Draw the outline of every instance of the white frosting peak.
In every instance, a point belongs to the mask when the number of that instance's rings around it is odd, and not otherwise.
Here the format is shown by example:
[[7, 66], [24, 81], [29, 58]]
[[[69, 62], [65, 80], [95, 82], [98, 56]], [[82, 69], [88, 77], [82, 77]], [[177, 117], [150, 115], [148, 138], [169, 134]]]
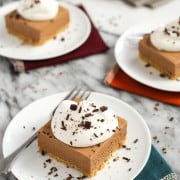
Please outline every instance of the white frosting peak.
[[21, 0], [19, 5], [17, 9], [18, 13], [23, 17], [26, 19], [35, 21], [48, 20], [52, 19], [57, 15], [59, 8], [59, 7], [56, 1], [54, 0]]
[[173, 52], [180, 51], [180, 17], [179, 19], [169, 24], [165, 27], [163, 27], [159, 28], [152, 32], [152, 34], [150, 36], [151, 44], [152, 42], [153, 46], [160, 50], [171, 51]]
[[92, 103], [85, 100], [82, 101], [78, 103], [75, 102], [70, 100], [65, 100], [60, 104], [55, 113], [51, 122], [51, 125], [52, 131], [55, 137], [65, 143], [71, 146], [78, 147], [86, 147], [95, 145], [100, 143], [106, 140], [111, 137], [119, 126], [117, 118], [114, 113], [105, 106], [97, 106]]

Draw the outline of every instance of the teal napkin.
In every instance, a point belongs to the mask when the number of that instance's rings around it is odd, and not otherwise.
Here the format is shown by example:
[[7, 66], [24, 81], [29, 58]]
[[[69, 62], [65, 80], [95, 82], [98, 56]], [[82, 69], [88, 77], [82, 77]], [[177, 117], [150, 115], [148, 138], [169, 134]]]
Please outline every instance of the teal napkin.
[[176, 175], [172, 170], [170, 166], [169, 166], [165, 160], [156, 149], [152, 144], [150, 156], [148, 161], [144, 168], [141, 172], [135, 179], [136, 180], [176, 180]]

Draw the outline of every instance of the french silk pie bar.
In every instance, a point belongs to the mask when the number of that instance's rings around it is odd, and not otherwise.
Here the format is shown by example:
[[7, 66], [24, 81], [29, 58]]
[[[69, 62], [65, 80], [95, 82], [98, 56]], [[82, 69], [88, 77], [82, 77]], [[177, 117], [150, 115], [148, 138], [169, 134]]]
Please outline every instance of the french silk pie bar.
[[176, 78], [180, 77], [180, 17], [179, 19], [169, 24], [165, 27], [162, 27], [155, 30], [150, 34], [149, 35], [145, 35], [141, 41], [139, 43], [139, 53], [140, 59], [146, 62], [151, 65], [162, 73], [168, 76], [172, 79], [176, 79]]
[[67, 9], [61, 6], [59, 6], [55, 0], [20, 0], [18, 8], [12, 11], [5, 16], [6, 27], [9, 33], [14, 35], [18, 37], [19, 38], [24, 40], [24, 43], [35, 45], [41, 45], [43, 44], [50, 39], [54, 37], [60, 32], [64, 31], [67, 28], [70, 21], [69, 13]]
[[69, 166], [77, 169], [81, 172], [86, 176], [94, 176], [98, 171], [104, 167], [106, 161], [111, 157], [112, 153], [120, 148], [124, 145], [126, 138], [127, 122], [123, 119], [116, 115], [110, 110], [105, 106], [98, 106], [91, 102], [84, 100], [79, 101], [81, 102], [66, 100], [60, 104], [55, 113], [53, 117], [45, 126], [40, 129], [38, 136], [38, 145], [41, 152], [45, 152], [57, 160], [63, 162]]

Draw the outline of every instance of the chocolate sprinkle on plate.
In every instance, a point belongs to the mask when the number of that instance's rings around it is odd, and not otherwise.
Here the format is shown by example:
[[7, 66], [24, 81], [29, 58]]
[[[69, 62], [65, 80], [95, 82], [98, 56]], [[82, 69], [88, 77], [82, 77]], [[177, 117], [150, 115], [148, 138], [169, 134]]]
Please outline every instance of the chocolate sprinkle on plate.
[[51, 163], [53, 161], [51, 159], [47, 159], [46, 161], [47, 163]]
[[130, 160], [130, 159], [126, 157], [122, 157], [122, 159], [126, 160], [128, 163]]
[[132, 142], [135, 143], [139, 142], [138, 141], [138, 139], [136, 139]]

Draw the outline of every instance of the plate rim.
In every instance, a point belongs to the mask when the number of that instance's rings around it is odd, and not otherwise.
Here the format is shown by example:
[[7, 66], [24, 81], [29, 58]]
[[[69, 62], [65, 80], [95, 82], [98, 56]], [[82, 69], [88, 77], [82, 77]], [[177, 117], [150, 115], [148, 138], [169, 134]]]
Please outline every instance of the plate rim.
[[[145, 120], [137, 110], [127, 103], [120, 99], [110, 95], [102, 93], [92, 91], [91, 93], [96, 96], [103, 96], [111, 99], [114, 101], [116, 101], [121, 104], [126, 108], [127, 108], [131, 111], [136, 114], [139, 119], [142, 124], [143, 122], [143, 127], [146, 131], [146, 134], [148, 138], [148, 141], [147, 146], [148, 146], [147, 150], [147, 154], [145, 159], [141, 166], [136, 172], [132, 178], [135, 178], [142, 170], [145, 166], [148, 161], [149, 157], [150, 157], [151, 149], [151, 145], [152, 143], [150, 130]], [[12, 119], [8, 125], [5, 131], [2, 142], [2, 150], [3, 156], [4, 156], [8, 155], [5, 152], [5, 144], [7, 141], [7, 137], [11, 128], [15, 122], [14, 119], [17, 121], [16, 117], [23, 112], [21, 111], [23, 111], [27, 109], [34, 104], [35, 104], [41, 101], [46, 99], [53, 98], [53, 96], [60, 96], [60, 97], [64, 96], [64, 94], [68, 93], [68, 91], [64, 91], [64, 92], [54, 94], [39, 98], [40, 99], [35, 100], [27, 105], [18, 112]], [[16, 178], [16, 175], [12, 172]]]
[[[130, 71], [126, 69], [125, 68], [120, 62], [118, 55], [119, 49], [123, 49], [119, 47], [121, 44], [121, 47], [124, 43], [124, 39], [126, 39], [128, 35], [133, 33], [136, 32], [151, 32], [151, 30], [160, 26], [162, 26], [162, 23], [161, 25], [153, 24], [149, 24], [149, 25], [142, 23], [144, 24], [139, 24], [131, 28], [130, 28], [120, 36], [117, 40], [115, 44], [114, 52], [114, 55], [116, 62], [121, 69], [122, 69], [124, 73], [131, 77], [133, 79], [140, 83], [149, 87], [154, 88], [158, 90], [161, 90], [165, 92], [180, 92], [180, 86], [175, 89], [174, 89], [171, 87], [164, 87], [151, 84], [150, 84], [147, 82], [138, 77], [134, 76], [135, 74]], [[139, 61], [138, 57], [136, 58], [137, 62]], [[134, 46], [137, 47], [136, 43]], [[142, 29], [141, 31], [139, 30]]]
[[[7, 51], [3, 53], [3, 49], [0, 49], [0, 55], [5, 57], [8, 58], [17, 59], [21, 61], [42, 61], [47, 60], [53, 58], [60, 57], [69, 53], [70, 53], [78, 48], [85, 43], [88, 38], [89, 38], [92, 28], [92, 26], [89, 18], [87, 14], [81, 9], [77, 6], [74, 5], [67, 2], [62, 1], [58, 1], [58, 4], [66, 7], [73, 10], [75, 13], [80, 14], [81, 18], [86, 22], [86, 28], [87, 30], [85, 34], [84, 32], [84, 37], [80, 39], [82, 40], [80, 41], [78, 40], [73, 48], [69, 48], [69, 50], [67, 50], [62, 53], [58, 54], [56, 51], [56, 53], [52, 53], [51, 51], [50, 55], [47, 56], [47, 54], [43, 56], [42, 55], [40, 56], [36, 54], [35, 56], [30, 57], [26, 56], [26, 57], [19, 55], [15, 57], [11, 54], [10, 56]], [[6, 10], [12, 6], [16, 7], [18, 4], [18, 2], [16, 0], [15, 2], [11, 2], [6, 4], [5, 5], [0, 7], [0, 10], [6, 9]], [[39, 47], [41, 48], [44, 46], [42, 45], [40, 46]], [[6, 47], [5, 51], [9, 50]], [[32, 48], [33, 48], [33, 46], [29, 46]], [[37, 45], [37, 47], [35, 46], [37, 49], [38, 47]], [[19, 41], [21, 41], [20, 39]], [[71, 24], [71, 21], [70, 22]]]

